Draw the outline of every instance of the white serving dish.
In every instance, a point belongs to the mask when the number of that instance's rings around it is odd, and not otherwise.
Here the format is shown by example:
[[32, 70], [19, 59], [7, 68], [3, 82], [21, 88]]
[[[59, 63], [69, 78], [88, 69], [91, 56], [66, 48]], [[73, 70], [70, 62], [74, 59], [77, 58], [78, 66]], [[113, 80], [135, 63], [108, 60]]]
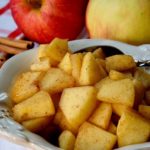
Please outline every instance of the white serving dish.
[[[13, 143], [19, 146], [19, 150], [25, 150], [23, 149], [34, 150], [59, 150], [60, 148], [55, 147], [49, 143], [39, 136], [30, 132], [26, 130], [18, 123], [13, 120], [9, 115], [8, 108], [6, 104], [6, 103], [9, 98], [7, 95], [11, 83], [15, 76], [19, 73], [28, 70], [30, 64], [36, 61], [37, 52], [36, 48], [17, 55], [8, 60], [2, 67], [0, 70], [0, 144], [4, 139], [6, 145], [7, 141], [11, 143]], [[84, 45], [94, 42], [98, 41], [97, 42], [102, 44], [103, 45], [109, 46], [110, 45], [116, 47], [116, 45], [119, 46], [120, 50], [125, 48], [126, 47], [127, 49], [132, 47], [134, 48], [133, 55], [131, 51], [131, 53], [134, 57], [136, 48], [139, 49], [143, 50], [143, 58], [145, 55], [147, 60], [147, 57], [150, 61], [150, 48], [149, 50], [147, 49], [150, 45], [145, 45], [138, 47], [119, 42], [107, 40], [84, 40], [84, 42], [80, 40], [76, 41], [74, 41], [69, 43], [70, 46], [74, 46], [75, 50], [77, 45], [78, 48], [80, 44], [80, 42], [86, 44]], [[146, 142], [148, 143], [132, 145], [116, 149], [117, 150], [137, 150], [135, 149], [142, 150], [149, 150], [150, 148], [150, 142]]]

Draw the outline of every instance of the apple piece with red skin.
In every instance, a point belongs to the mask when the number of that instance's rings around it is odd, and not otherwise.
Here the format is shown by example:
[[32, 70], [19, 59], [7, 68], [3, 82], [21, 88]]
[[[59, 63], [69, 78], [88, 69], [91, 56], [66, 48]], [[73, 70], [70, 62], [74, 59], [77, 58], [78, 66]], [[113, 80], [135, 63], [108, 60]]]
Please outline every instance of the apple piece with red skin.
[[84, 26], [85, 20], [85, 12], [88, 0], [11, 0], [11, 9], [13, 17], [19, 27], [25, 35], [25, 36], [31, 40], [41, 43], [49, 43], [53, 38], [57, 37], [62, 38], [66, 38], [72, 40], [76, 38], [82, 30]]

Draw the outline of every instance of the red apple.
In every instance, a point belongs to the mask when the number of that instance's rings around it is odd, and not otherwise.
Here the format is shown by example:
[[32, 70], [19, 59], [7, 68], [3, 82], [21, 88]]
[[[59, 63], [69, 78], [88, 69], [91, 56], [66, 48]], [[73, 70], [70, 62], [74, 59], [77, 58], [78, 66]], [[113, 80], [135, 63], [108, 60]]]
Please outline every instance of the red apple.
[[23, 32], [25, 36], [34, 41], [41, 43], [46, 43], [50, 42], [53, 38], [57, 37], [62, 38], [74, 39], [78, 36], [82, 29], [83, 28], [85, 19], [84, 20], [85, 15], [85, 11], [87, 3], [88, 0], [11, 0], [11, 8], [13, 17], [17, 24]]

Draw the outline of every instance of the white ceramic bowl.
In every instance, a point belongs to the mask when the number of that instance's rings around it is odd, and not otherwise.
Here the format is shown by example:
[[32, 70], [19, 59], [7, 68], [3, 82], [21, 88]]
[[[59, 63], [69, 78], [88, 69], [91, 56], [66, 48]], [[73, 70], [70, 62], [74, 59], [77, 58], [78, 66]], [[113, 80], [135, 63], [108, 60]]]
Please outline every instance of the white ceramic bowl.
[[[37, 57], [37, 49], [35, 48], [36, 49], [29, 50], [15, 56], [8, 60], [3, 66], [0, 70], [0, 142], [2, 138], [3, 139], [12, 143], [22, 146], [22, 150], [24, 148], [28, 149], [51, 150], [56, 150], [60, 149], [56, 147], [47, 142], [41, 137], [26, 130], [19, 124], [12, 119], [9, 115], [8, 108], [6, 103], [9, 98], [7, 93], [8, 93], [10, 86], [11, 83], [15, 76], [19, 73], [28, 70], [29, 67], [31, 63], [35, 62]], [[142, 150], [146, 150], [150, 149], [150, 144], [148, 141], [147, 143], [141, 144], [132, 145], [116, 149], [119, 150], [133, 150], [137, 149]], [[129, 46], [130, 48], [133, 46], [114, 41], [109, 41], [108, 44], [109, 46], [109, 42], [111, 42], [111, 45], [115, 47], [116, 44], [123, 48], [124, 48], [125, 45], [127, 49]], [[78, 40], [73, 42], [74, 49], [80, 45], [81, 40]], [[84, 42], [85, 45], [92, 41], [86, 40]], [[107, 41], [103, 41], [105, 44], [107, 47]], [[133, 45], [134, 49], [136, 49], [136, 46], [134, 46]], [[144, 52], [146, 57], [147, 56], [146, 52]], [[133, 52], [133, 57], [134, 55], [134, 50]], [[138, 46], [137, 49], [139, 48]], [[149, 58], [150, 60], [150, 55]]]

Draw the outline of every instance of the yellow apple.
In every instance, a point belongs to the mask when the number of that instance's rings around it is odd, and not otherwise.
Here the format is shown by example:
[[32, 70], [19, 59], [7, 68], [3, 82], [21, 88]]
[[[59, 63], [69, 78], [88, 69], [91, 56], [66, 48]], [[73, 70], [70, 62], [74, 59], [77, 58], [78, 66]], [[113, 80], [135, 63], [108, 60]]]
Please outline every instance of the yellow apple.
[[137, 44], [135, 45], [146, 43], [150, 43], [150, 29], [149, 31], [150, 23], [150, 0], [90, 0], [88, 4], [87, 10], [86, 13], [86, 26], [88, 31], [91, 38], [95, 38], [110, 39], [117, 40], [125, 42], [132, 44]]

